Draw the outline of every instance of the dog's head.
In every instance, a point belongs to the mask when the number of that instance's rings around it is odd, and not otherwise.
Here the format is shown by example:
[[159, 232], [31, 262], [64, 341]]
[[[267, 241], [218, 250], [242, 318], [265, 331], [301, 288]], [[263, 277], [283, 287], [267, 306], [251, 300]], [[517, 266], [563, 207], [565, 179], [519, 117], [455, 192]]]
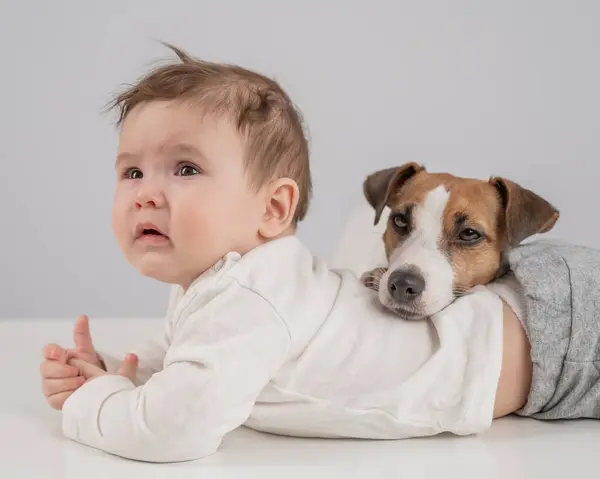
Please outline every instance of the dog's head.
[[419, 319], [438, 312], [473, 286], [489, 283], [502, 271], [502, 254], [506, 249], [518, 244], [530, 236], [550, 230], [558, 220], [559, 212], [548, 202], [533, 192], [503, 178], [493, 177], [488, 181], [458, 177], [448, 174], [430, 174], [418, 163], [409, 163], [402, 166], [378, 171], [368, 176], [363, 184], [365, 197], [375, 211], [375, 224], [379, 223], [384, 207], [389, 207], [390, 211], [383, 239], [389, 267], [379, 282], [379, 298], [383, 305], [409, 319]]

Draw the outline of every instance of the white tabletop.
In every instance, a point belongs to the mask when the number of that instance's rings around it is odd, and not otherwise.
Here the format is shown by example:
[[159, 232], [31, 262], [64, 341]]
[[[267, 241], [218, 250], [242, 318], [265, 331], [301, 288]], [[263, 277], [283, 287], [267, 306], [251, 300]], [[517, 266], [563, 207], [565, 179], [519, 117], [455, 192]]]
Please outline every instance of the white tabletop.
[[[591, 467], [597, 472], [600, 462], [600, 421], [540, 422], [528, 419], [510, 418], [496, 421], [490, 431], [478, 437], [461, 437], [445, 436], [397, 441], [336, 440], [288, 438], [264, 434], [241, 428], [227, 436], [218, 453], [201, 460], [176, 464], [151, 464], [126, 460], [67, 440], [61, 436], [60, 413], [47, 406], [40, 390], [39, 367], [42, 346], [47, 342], [56, 342], [70, 348], [72, 320], [0, 320], [0, 478], [5, 479], [19, 478], [36, 479], [71, 479], [162, 477], [172, 479], [192, 477], [245, 478], [349, 478], [358, 477], [455, 478], [554, 478], [569, 479], [579, 471]], [[151, 334], [161, 326], [160, 320], [120, 320], [109, 319], [91, 321], [92, 335], [98, 348], [118, 349], [132, 346], [138, 338]]]

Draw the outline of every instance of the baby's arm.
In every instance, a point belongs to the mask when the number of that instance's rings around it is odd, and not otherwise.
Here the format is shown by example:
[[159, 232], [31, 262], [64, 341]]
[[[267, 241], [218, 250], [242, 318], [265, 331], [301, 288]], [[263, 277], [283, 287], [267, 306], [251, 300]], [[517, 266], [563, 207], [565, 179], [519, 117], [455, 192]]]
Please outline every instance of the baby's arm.
[[165, 368], [151, 377], [144, 385], [136, 387], [130, 380], [122, 376], [106, 375], [94, 379], [77, 390], [65, 403], [63, 410], [63, 430], [66, 436], [84, 444], [118, 455], [134, 459], [155, 462], [168, 462], [198, 459], [216, 451], [225, 434], [243, 424], [249, 416], [259, 394], [285, 359], [290, 343], [288, 329], [271, 305], [257, 294], [235, 283], [225, 291], [211, 300], [204, 308], [187, 313], [178, 320], [177, 331], [165, 358]]
[[[149, 340], [127, 353], [134, 353], [139, 359], [139, 365], [135, 380], [135, 385], [141, 385], [148, 381], [153, 374], [162, 370], [164, 360], [168, 346], [168, 339], [165, 331], [156, 338]], [[112, 354], [102, 351], [97, 351], [105, 370], [110, 373], [116, 374], [123, 361], [125, 354], [120, 355]]]
[[[131, 351], [126, 352], [136, 354], [139, 359], [139, 363], [135, 380], [136, 385], [144, 384], [154, 374], [163, 369], [164, 360], [169, 344], [167, 329], [170, 325], [168, 324], [158, 336], [143, 343]], [[105, 351], [97, 351], [98, 355], [103, 363], [103, 368], [108, 372], [114, 374], [118, 371], [122, 364], [125, 354], [112, 354]], [[171, 290], [168, 303], [167, 314], [167, 318], [171, 318], [175, 307], [179, 292], [179, 288], [175, 285]]]
[[494, 408], [494, 419], [513, 413], [521, 408], [526, 404], [530, 390], [532, 378], [532, 364], [529, 340], [521, 322], [525, 320], [526, 309], [523, 305], [522, 294], [518, 283], [513, 274], [510, 273], [486, 286], [501, 297], [503, 310], [503, 338], [502, 365], [496, 393]]

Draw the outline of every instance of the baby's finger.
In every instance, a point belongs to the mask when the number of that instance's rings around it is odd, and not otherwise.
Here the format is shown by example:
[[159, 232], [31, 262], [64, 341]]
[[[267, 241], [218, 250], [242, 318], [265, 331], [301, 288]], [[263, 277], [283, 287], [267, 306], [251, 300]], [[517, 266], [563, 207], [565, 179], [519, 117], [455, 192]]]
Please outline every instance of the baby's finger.
[[117, 373], [122, 376], [129, 378], [131, 381], [135, 381], [138, 365], [139, 357], [135, 354], [128, 354], [125, 358], [120, 367]]
[[67, 359], [67, 350], [56, 344], [48, 344], [44, 346], [43, 353], [44, 358], [58, 361], [62, 363], [66, 363]]
[[66, 363], [69, 363], [72, 358], [74, 358], [90, 363], [94, 365], [98, 365], [98, 355], [94, 352], [92, 353], [75, 348], [71, 349], [66, 349]]
[[96, 366], [85, 361], [80, 360], [76, 358], [70, 358], [68, 364], [78, 368], [80, 374], [88, 378], [99, 376], [107, 374], [104, 370]]
[[74, 377], [79, 375], [79, 369], [71, 365], [63, 364], [53, 360], [46, 360], [41, 363], [40, 368], [40, 374], [42, 378], [47, 379], [59, 379], [69, 377]]
[[85, 378], [82, 376], [76, 376], [63, 379], [48, 379], [44, 380], [42, 384], [42, 388], [44, 395], [48, 398], [56, 394], [69, 391], [73, 391], [79, 387], [85, 382]]
[[95, 349], [92, 341], [89, 324], [89, 319], [87, 315], [80, 315], [77, 319], [74, 328], [73, 333], [74, 341], [76, 348], [83, 352], [91, 353], [95, 353]]
[[65, 391], [67, 392], [58, 393], [51, 396], [47, 398], [47, 400], [51, 407], [58, 410], [62, 410], [64, 403], [73, 392], [74, 391]]

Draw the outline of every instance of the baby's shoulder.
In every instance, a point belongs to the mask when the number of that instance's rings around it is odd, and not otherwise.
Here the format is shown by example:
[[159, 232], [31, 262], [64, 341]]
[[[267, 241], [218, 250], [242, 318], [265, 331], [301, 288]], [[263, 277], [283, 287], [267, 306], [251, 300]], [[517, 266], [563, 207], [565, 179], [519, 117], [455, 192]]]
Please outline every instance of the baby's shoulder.
[[296, 236], [291, 236], [272, 241], [262, 245], [241, 256], [237, 262], [227, 272], [225, 276], [236, 280], [239, 284], [268, 298], [274, 295], [289, 294], [295, 291], [299, 292], [315, 281], [320, 275], [325, 274], [327, 269], [324, 262], [312, 255]]

